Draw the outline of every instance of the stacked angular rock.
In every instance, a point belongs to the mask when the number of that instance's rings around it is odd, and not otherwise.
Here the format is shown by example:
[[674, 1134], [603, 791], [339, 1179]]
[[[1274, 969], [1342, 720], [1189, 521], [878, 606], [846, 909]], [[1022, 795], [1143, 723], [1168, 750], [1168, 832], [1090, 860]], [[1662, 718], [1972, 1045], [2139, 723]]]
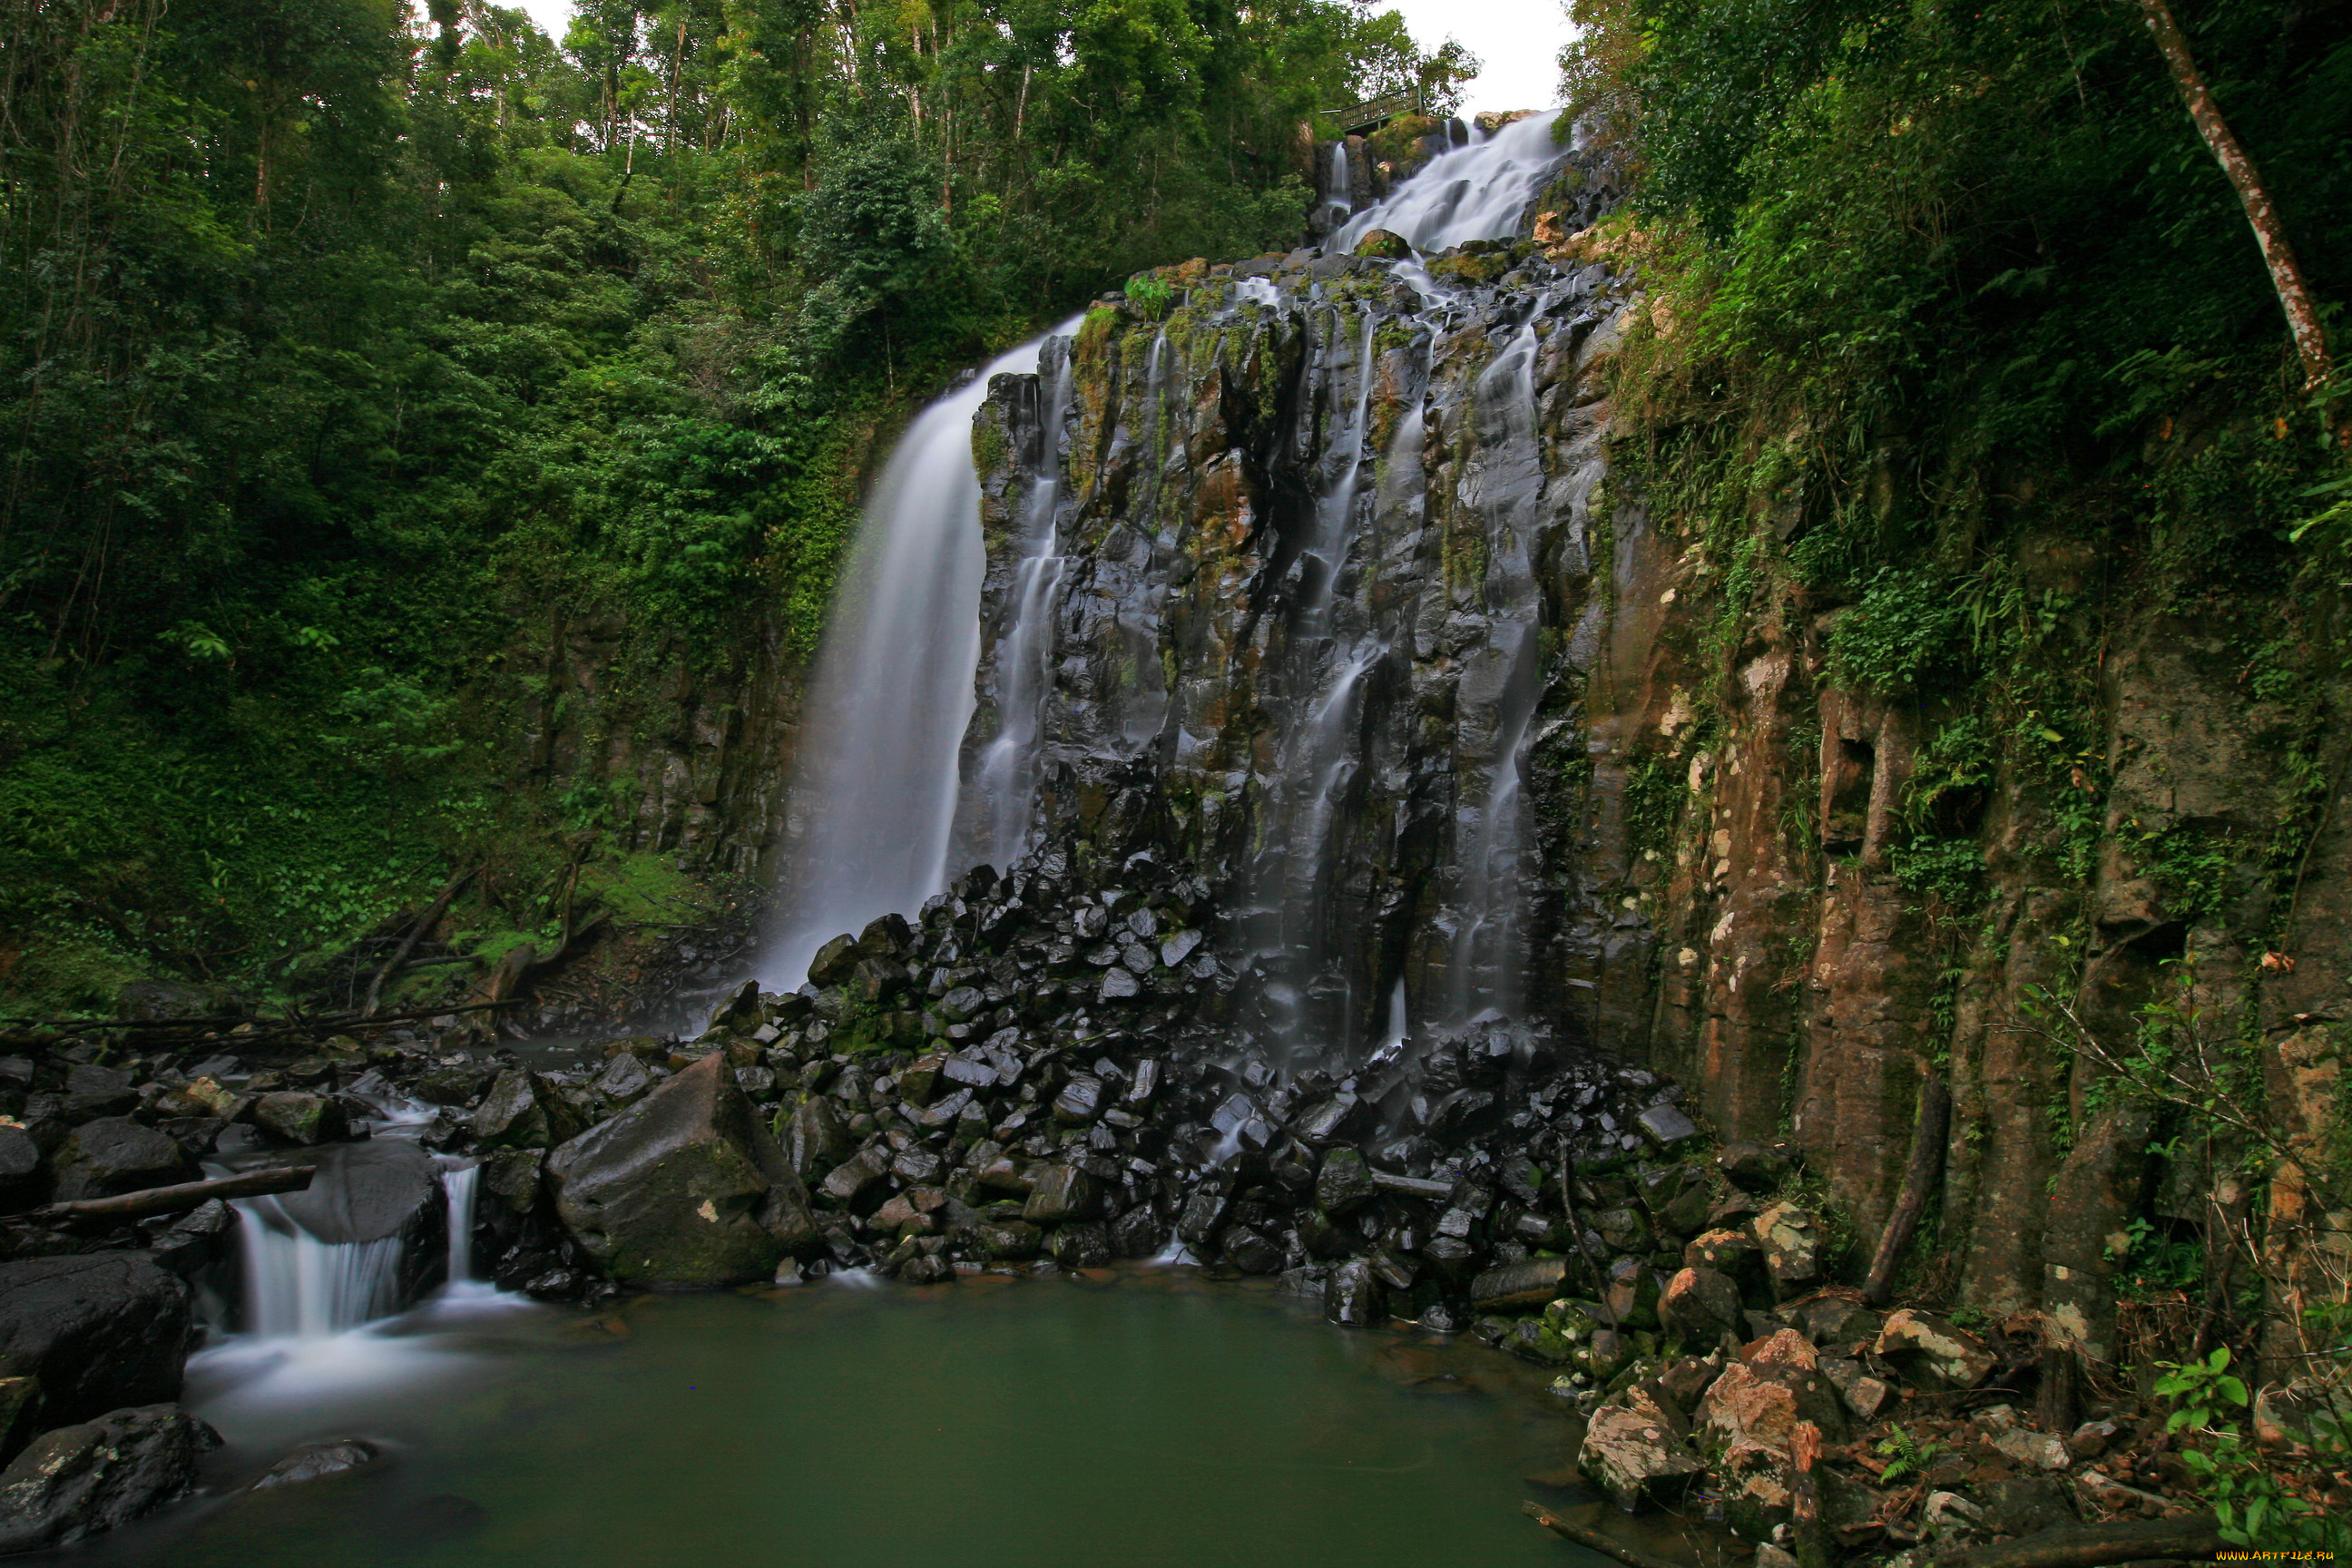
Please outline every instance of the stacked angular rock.
[[[1578, 1182], [1583, 1205], [1628, 1204], [1627, 1214], [1592, 1215], [1583, 1252], [1493, 1271], [1476, 1282], [1480, 1306], [1525, 1312], [1539, 1294], [1552, 1297], [1530, 1316], [1481, 1318], [1477, 1331], [1526, 1357], [1562, 1368], [1553, 1391], [1585, 1416], [1576, 1465], [1584, 1480], [1630, 1511], [1661, 1506], [1706, 1519], [1759, 1544], [1758, 1568], [1827, 1563], [1845, 1555], [1921, 1564], [1970, 1546], [2062, 1527], [2121, 1519], [2186, 1519], [2202, 1512], [2184, 1483], [2147, 1490], [2124, 1480], [2168, 1444], [2161, 1418], [2094, 1420], [2060, 1432], [2035, 1431], [2018, 1397], [2034, 1394], [2038, 1343], [1984, 1338], [1926, 1310], [1865, 1309], [1857, 1289], [1839, 1284], [1822, 1223], [1786, 1194], [1801, 1185], [1782, 1150], [1735, 1143], [1679, 1162], [1643, 1159], [1628, 1173]], [[1625, 1247], [1643, 1222], [1654, 1250]]]
[[[1672, 1087], [1636, 1068], [1555, 1059], [1544, 1042], [1497, 1023], [1378, 1053], [1353, 1071], [1280, 1070], [1221, 1018], [1233, 986], [1202, 886], [1146, 856], [1079, 876], [1060, 855], [1038, 854], [1005, 876], [976, 868], [910, 921], [887, 915], [824, 946], [799, 994], [737, 993], [697, 1040], [632, 1037], [609, 1044], [602, 1066], [543, 1073], [449, 1065], [415, 1084], [451, 1107], [435, 1144], [484, 1154], [485, 1217], [498, 1279], [551, 1297], [578, 1291], [600, 1273], [626, 1283], [705, 1284], [860, 1267], [917, 1283], [1014, 1264], [1079, 1268], [1168, 1250], [1325, 1295], [1337, 1320], [1370, 1322], [1392, 1306], [1433, 1326], [1465, 1327], [1479, 1271], [1566, 1244], [1556, 1160], [1604, 1164], [1696, 1137]], [[700, 1175], [648, 1150], [694, 1150]]]

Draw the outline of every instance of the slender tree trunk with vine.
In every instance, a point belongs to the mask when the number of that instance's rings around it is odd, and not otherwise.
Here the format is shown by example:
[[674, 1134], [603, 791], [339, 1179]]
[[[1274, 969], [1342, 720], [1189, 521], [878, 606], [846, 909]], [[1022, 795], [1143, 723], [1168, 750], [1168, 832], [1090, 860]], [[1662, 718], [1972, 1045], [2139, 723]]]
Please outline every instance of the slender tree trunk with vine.
[[2333, 380], [2332, 361], [2314, 302], [2276, 209], [2254, 165], [2220, 110], [2166, 0], [2138, 0], [2144, 17], [2184, 104], [2203, 140], [2234, 189], [2253, 230], [2303, 364], [2307, 390]]

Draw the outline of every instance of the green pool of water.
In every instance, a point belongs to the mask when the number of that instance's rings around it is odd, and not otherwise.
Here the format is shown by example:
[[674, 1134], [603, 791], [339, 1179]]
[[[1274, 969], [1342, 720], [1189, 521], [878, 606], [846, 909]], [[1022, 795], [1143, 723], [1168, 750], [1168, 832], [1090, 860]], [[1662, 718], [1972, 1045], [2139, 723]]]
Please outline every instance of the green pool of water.
[[1567, 1427], [1542, 1402], [1538, 1375], [1489, 1352], [1331, 1329], [1279, 1297], [1202, 1281], [1187, 1270], [1142, 1270], [1121, 1279], [971, 1280], [925, 1291], [830, 1285], [757, 1296], [650, 1297], [597, 1318], [530, 1308], [438, 1315], [412, 1333], [340, 1341], [269, 1369], [267, 1353], [210, 1358], [199, 1366], [190, 1399], [230, 1439], [216, 1479], [226, 1488], [302, 1439], [353, 1435], [386, 1442], [396, 1457], [373, 1470], [198, 1506], [112, 1540], [85, 1562], [250, 1568], [904, 1568], [936, 1563], [968, 1568], [1430, 1568], [1433, 1565], [1601, 1564], [1605, 1560], [1546, 1534], [1518, 1514], [1527, 1476], [1564, 1465]]

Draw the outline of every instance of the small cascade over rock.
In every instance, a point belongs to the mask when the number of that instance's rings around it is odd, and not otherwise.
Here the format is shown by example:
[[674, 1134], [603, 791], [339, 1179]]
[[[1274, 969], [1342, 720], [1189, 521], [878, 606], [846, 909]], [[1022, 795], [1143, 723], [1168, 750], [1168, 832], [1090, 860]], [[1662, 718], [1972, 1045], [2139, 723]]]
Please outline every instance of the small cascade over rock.
[[447, 1277], [455, 1252], [451, 1224], [456, 1206], [434, 1159], [412, 1140], [387, 1138], [308, 1151], [303, 1157], [319, 1167], [309, 1189], [285, 1194], [238, 1200], [247, 1331], [264, 1337], [318, 1338], [338, 1333], [404, 1310]]

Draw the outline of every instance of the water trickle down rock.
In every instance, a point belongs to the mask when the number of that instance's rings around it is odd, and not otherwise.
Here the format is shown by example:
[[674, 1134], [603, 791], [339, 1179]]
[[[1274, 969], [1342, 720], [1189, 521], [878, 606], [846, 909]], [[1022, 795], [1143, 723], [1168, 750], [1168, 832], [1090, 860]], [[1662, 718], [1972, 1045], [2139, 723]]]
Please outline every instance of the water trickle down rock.
[[[1358, 1060], [1381, 1037], [1400, 979], [1416, 1026], [1538, 1011], [1558, 999], [1550, 958], [1565, 944], [1609, 942], [1607, 915], [1582, 908], [1569, 856], [1544, 843], [1526, 778], [1581, 742], [1571, 705], [1597, 649], [1601, 599], [1589, 557], [1602, 409], [1590, 373], [1621, 305], [1618, 281], [1600, 267], [1556, 266], [1528, 243], [1491, 245], [1489, 282], [1432, 277], [1418, 266], [1332, 255], [1210, 270], [1164, 324], [1099, 311], [1073, 342], [1067, 456], [1056, 485], [1062, 557], [1034, 770], [1039, 829], [1108, 863], [1145, 847], [1192, 861], [1223, 895], [1251, 974], [1241, 1021], [1291, 1066]], [[1005, 597], [1017, 581], [1016, 520], [1041, 483], [1038, 381], [1003, 376], [979, 415], [990, 554], [980, 710], [1003, 709]], [[1612, 187], [1594, 162], [1562, 199], [1580, 227], [1604, 210]], [[1515, 177], [1516, 206], [1495, 232], [1508, 235], [1541, 183]], [[1424, 236], [1447, 233], [1431, 207]]]

